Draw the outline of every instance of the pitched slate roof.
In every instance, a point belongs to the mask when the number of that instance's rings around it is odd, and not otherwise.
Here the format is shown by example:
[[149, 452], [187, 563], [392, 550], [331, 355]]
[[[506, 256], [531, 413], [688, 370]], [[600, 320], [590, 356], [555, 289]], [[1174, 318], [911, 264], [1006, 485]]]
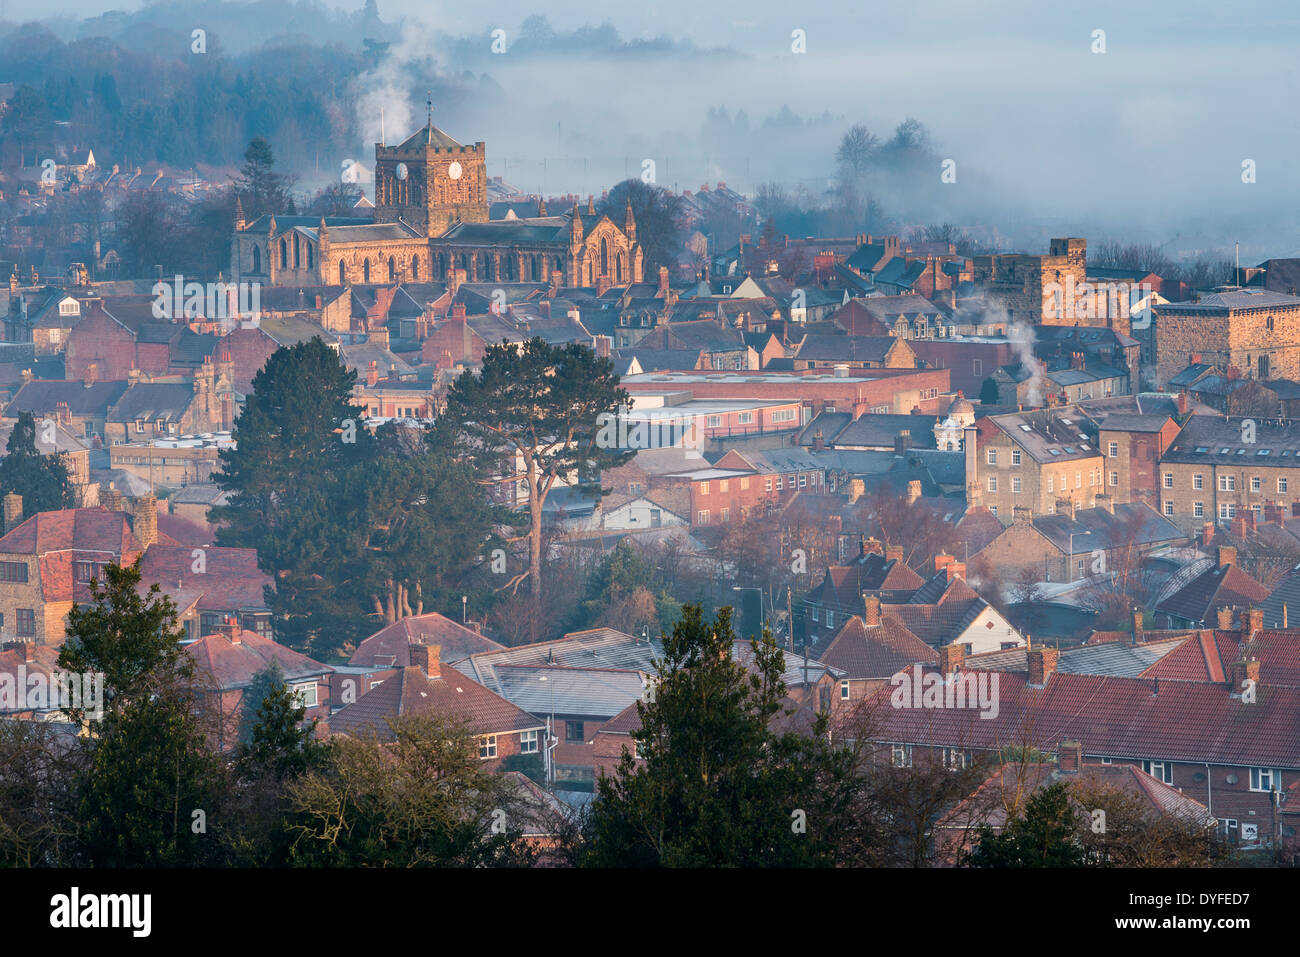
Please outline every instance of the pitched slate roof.
[[543, 722], [453, 668], [442, 668], [438, 677], [430, 678], [419, 667], [409, 666], [397, 670], [393, 676], [372, 687], [355, 702], [332, 714], [329, 721], [331, 732], [354, 734], [373, 732], [382, 740], [392, 740], [393, 736], [385, 720], [403, 715], [433, 712], [465, 723], [467, 730], [474, 734], [502, 734], [544, 728]]
[[66, 403], [70, 414], [77, 416], [93, 415], [104, 412], [120, 399], [127, 389], [127, 381], [96, 381], [88, 387], [81, 381], [57, 380], [34, 380], [22, 386], [5, 409], [4, 415], [8, 418], [16, 418], [20, 412], [30, 412], [36, 415], [53, 413], [60, 403]]
[[144, 383], [140, 382], [130, 386], [122, 396], [108, 411], [107, 421], [117, 423], [129, 423], [137, 420], [179, 422], [184, 416], [194, 398], [194, 391], [191, 385], [184, 383]]
[[[1212, 560], [1199, 560], [1181, 576], [1175, 575], [1170, 584], [1176, 587], [1166, 593], [1155, 605], [1154, 611], [1192, 622], [1212, 622], [1217, 608], [1231, 606], [1248, 606], [1261, 603], [1268, 598], [1268, 590], [1235, 565], [1220, 565]], [[1194, 568], [1203, 570], [1189, 578], [1188, 574]]]
[[933, 449], [937, 447], [933, 426], [939, 421], [939, 416], [878, 413], [865, 413], [854, 420], [835, 435], [834, 444], [838, 446], [870, 446], [893, 447], [895, 438], [904, 430], [908, 431], [912, 445], [920, 448]]
[[402, 619], [383, 628], [363, 640], [349, 661], [349, 665], [367, 667], [406, 667], [410, 665], [410, 644], [440, 645], [440, 660], [445, 664], [450, 664], [476, 653], [504, 650], [504, 646], [435, 612]]
[[858, 556], [845, 565], [828, 567], [821, 584], [809, 593], [806, 600], [815, 604], [857, 608], [861, 602], [863, 592], [878, 592], [882, 590], [901, 590], [918, 588], [924, 580], [904, 563], [896, 559], [886, 560], [883, 555], [868, 553]]

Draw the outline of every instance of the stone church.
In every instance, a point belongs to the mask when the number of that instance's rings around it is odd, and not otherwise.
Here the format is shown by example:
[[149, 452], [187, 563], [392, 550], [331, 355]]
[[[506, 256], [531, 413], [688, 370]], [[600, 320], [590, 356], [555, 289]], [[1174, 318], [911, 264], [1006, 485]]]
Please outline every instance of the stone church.
[[620, 225], [606, 216], [597, 217], [590, 199], [584, 215], [576, 206], [560, 215], [547, 215], [544, 202], [537, 217], [489, 220], [485, 144], [461, 145], [430, 122], [397, 146], [375, 145], [375, 207], [372, 219], [265, 215], [248, 223], [237, 205], [232, 245], [231, 280], [286, 287], [434, 281], [450, 280], [453, 270], [462, 270], [465, 282], [540, 282], [569, 287], [592, 287], [602, 294], [607, 288], [642, 281], [643, 256], [630, 203]]

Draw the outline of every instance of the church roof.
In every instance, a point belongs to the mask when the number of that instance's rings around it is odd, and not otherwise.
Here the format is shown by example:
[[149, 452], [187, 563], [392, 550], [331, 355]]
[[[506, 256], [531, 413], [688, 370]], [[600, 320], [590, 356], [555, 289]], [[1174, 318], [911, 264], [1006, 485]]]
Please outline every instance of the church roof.
[[432, 127], [432, 132], [430, 133], [430, 126], [426, 124], [401, 143], [397, 148], [401, 150], [416, 149], [426, 144], [439, 149], [459, 149], [462, 145], [436, 127]]
[[522, 242], [540, 243], [551, 242], [568, 244], [570, 219], [565, 215], [472, 223], [459, 221], [438, 240], [458, 244], [505, 245]]

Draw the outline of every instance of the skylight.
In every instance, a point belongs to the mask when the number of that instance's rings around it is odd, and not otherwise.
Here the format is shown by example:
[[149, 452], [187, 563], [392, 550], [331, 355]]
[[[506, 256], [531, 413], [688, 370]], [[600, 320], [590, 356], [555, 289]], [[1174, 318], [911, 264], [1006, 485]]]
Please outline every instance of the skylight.
[[[1195, 453], [1208, 453], [1210, 448], [1201, 446], [1195, 448]], [[1178, 451], [1178, 447], [1174, 447], [1174, 451]]]
[[1031, 432], [1032, 430], [1030, 426], [1025, 424], [1021, 424], [1020, 427], [1021, 430], [1027, 433]]
[[1257, 451], [1257, 456], [1266, 456], [1271, 453], [1271, 449], [1261, 449]]
[[1058, 456], [1061, 454], [1059, 449], [1052, 448], [1048, 450], [1051, 455]]
[[1074, 452], [1073, 447], [1066, 446], [1068, 447], [1064, 447], [1064, 452], [1067, 454], [1073, 454]]

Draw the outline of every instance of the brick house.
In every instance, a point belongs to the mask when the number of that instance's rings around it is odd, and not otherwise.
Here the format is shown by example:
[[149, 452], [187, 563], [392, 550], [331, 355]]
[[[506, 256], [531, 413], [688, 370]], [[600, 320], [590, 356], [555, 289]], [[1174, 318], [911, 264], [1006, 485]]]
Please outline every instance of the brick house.
[[[1223, 830], [1245, 844], [1266, 844], [1279, 825], [1273, 791], [1287, 792], [1300, 778], [1300, 688], [1273, 686], [1256, 661], [1234, 662], [1223, 681], [1200, 681], [1061, 672], [1058, 668], [1058, 651], [1036, 647], [1027, 653], [1025, 671], [999, 671], [995, 715], [973, 707], [890, 707], [891, 688], [882, 689], [869, 703], [875, 724], [871, 739], [900, 766], [910, 766], [924, 754], [942, 755], [953, 752], [992, 757], [1012, 744], [1058, 757], [1067, 747], [1089, 764], [1134, 766], [1209, 808]], [[900, 672], [900, 682], [956, 673], [926, 666]], [[984, 672], [966, 660], [960, 670], [963, 682], [976, 682]], [[1283, 842], [1295, 839], [1282, 831]]]
[[1171, 627], [1201, 627], [1215, 620], [1226, 611], [1231, 619], [1231, 608], [1257, 606], [1269, 598], [1269, 590], [1240, 569], [1236, 563], [1236, 548], [1221, 545], [1213, 559], [1197, 559], [1172, 576], [1153, 602], [1153, 611]]
[[402, 715], [433, 712], [453, 721], [463, 722], [468, 732], [476, 737], [479, 758], [494, 770], [507, 756], [539, 754], [545, 723], [452, 667], [441, 665], [439, 646], [416, 644], [409, 648], [410, 666], [395, 669], [373, 685], [354, 702], [333, 713], [329, 720], [329, 732], [356, 736], [372, 733], [381, 741], [391, 741], [393, 736], [386, 720]]
[[1095, 424], [1097, 445], [1105, 457], [1105, 486], [1108, 495], [1119, 495], [1118, 490], [1124, 490], [1123, 499], [1132, 502], [1143, 501], [1154, 508], [1160, 508], [1160, 492], [1157, 479], [1157, 463], [1179, 435], [1180, 426], [1172, 417], [1160, 413], [1144, 414], [1092, 411], [1085, 407], [1081, 409]]
[[330, 679], [333, 669], [255, 632], [242, 629], [237, 621], [231, 617], [215, 631], [185, 645], [184, 650], [195, 664], [195, 672], [206, 699], [217, 708], [218, 748], [234, 747], [238, 740], [238, 729], [243, 717], [245, 695], [259, 673], [274, 665], [279, 667], [286, 685], [305, 709], [305, 720], [325, 719], [330, 713]]
[[52, 418], [61, 426], [79, 437], [104, 436], [109, 408], [120, 399], [130, 384], [126, 381], [105, 381], [89, 374], [84, 380], [34, 380], [24, 384], [5, 408], [2, 420], [13, 425], [21, 412], [29, 412], [39, 420], [47, 417]]
[[916, 355], [906, 340], [890, 336], [809, 335], [802, 339], [793, 357], [793, 368], [797, 372], [846, 366], [850, 369], [874, 369], [878, 368], [913, 369], [917, 367]]

